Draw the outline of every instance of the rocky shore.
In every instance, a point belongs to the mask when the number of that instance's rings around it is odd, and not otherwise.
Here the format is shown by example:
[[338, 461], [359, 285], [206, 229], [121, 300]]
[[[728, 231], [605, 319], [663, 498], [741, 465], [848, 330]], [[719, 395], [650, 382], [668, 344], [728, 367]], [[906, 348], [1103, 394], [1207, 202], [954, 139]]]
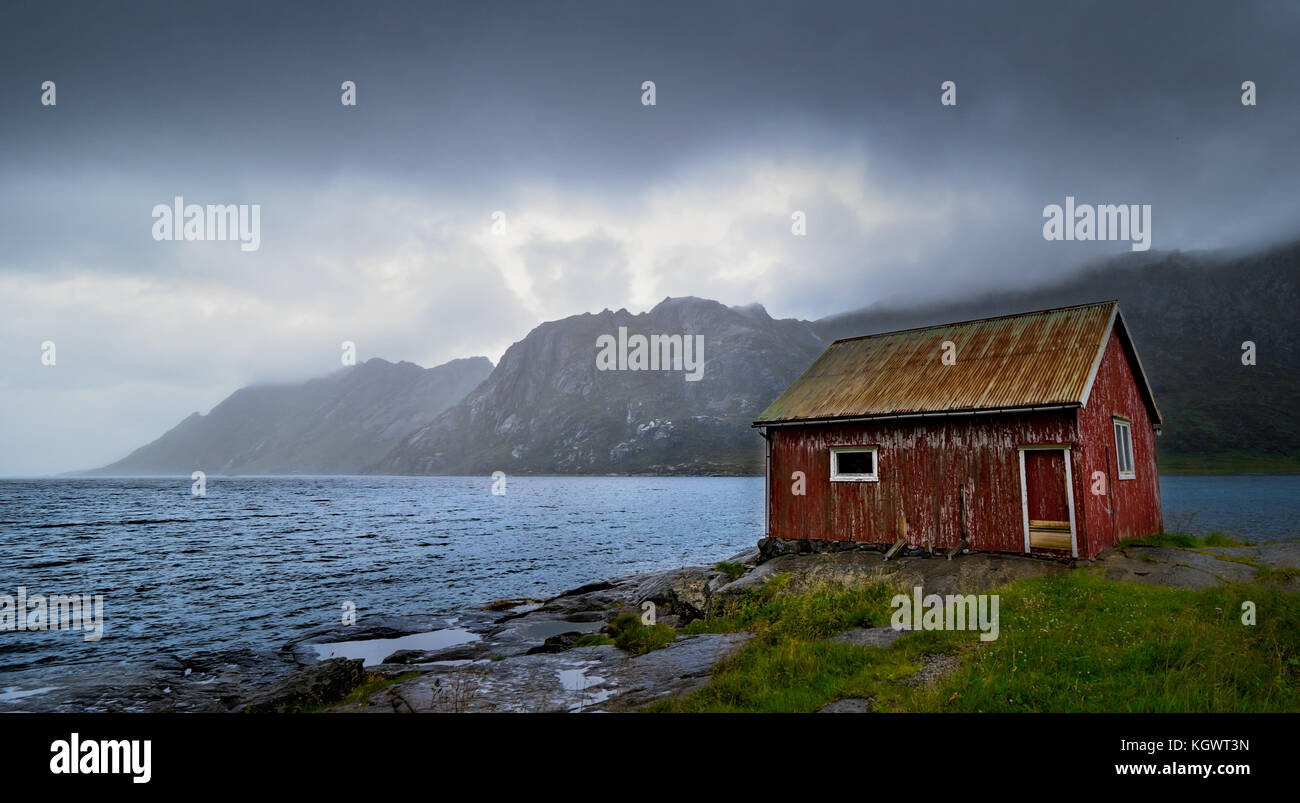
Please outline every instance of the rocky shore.
[[[886, 581], [904, 590], [919, 585], [928, 593], [975, 593], [1022, 578], [1054, 575], [1084, 566], [1098, 567], [1107, 579], [1190, 589], [1252, 580], [1260, 570], [1300, 569], [1300, 543], [1197, 549], [1125, 546], [1102, 554], [1092, 561], [1056, 561], [1013, 555], [968, 552], [949, 559], [913, 550], [887, 561], [877, 548], [814, 542], [764, 542], [713, 567], [688, 567], [592, 583], [544, 600], [504, 600], [454, 616], [368, 617], [355, 625], [317, 629], [273, 651], [240, 651], [190, 657], [165, 657], [147, 666], [43, 668], [7, 677], [5, 686], [31, 672], [36, 692], [0, 694], [0, 710], [79, 711], [170, 711], [539, 712], [630, 711], [666, 695], [682, 695], [707, 683], [714, 666], [746, 643], [747, 633], [679, 635], [662, 647], [636, 656], [610, 643], [581, 644], [578, 640], [606, 633], [620, 616], [640, 615], [651, 602], [657, 621], [677, 629], [706, 615], [712, 608], [784, 574], [787, 592]], [[882, 646], [892, 640], [879, 634], [858, 634], [865, 644]], [[1294, 570], [1286, 582], [1295, 586]]]

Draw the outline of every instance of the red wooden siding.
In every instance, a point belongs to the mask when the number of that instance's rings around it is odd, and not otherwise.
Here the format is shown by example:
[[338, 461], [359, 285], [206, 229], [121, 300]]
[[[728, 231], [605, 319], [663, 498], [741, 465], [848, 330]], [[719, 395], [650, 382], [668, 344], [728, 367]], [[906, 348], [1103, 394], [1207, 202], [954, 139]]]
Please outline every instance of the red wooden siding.
[[1025, 469], [1029, 520], [1068, 521], [1070, 517], [1066, 488], [1064, 451], [1048, 450], [1032, 450], [1025, 453]]
[[[961, 537], [960, 490], [965, 487], [967, 536], [972, 548], [991, 551], [1023, 552], [1024, 538], [1018, 446], [1074, 443], [1076, 439], [1074, 410], [1050, 412], [800, 426], [771, 427], [769, 535], [776, 538], [846, 540], [892, 543], [896, 538], [896, 520], [901, 513], [907, 516], [909, 544], [918, 547], [928, 535], [937, 547], [953, 547]], [[830, 482], [830, 450], [831, 446], [878, 446], [879, 482]], [[804, 472], [806, 495], [793, 495], [792, 473]]]
[[[894, 543], [899, 516], [907, 517], [909, 545], [954, 546], [964, 531], [972, 549], [1023, 553], [1026, 520], [1070, 521], [1071, 502], [1079, 557], [1090, 557], [1124, 539], [1159, 532], [1163, 529], [1153, 427], [1161, 420], [1115, 301], [836, 341], [754, 424], [764, 428], [770, 440], [768, 534], [776, 538]], [[878, 448], [878, 482], [831, 482], [831, 447], [869, 446]], [[1135, 478], [1117, 477], [1114, 419], [1127, 419], [1131, 428]], [[938, 358], [938, 336], [965, 344], [968, 360], [945, 366]], [[794, 494], [794, 472], [802, 472], [803, 495]], [[1066, 488], [1065, 448], [1068, 447], [1070, 487]], [[1024, 409], [1050, 402], [1046, 409]]]
[[[1135, 379], [1132, 367], [1119, 336], [1113, 332], [1110, 337], [1086, 406], [1077, 412], [1081, 444], [1075, 455], [1076, 511], [1081, 511], [1088, 532], [1086, 554], [1090, 556], [1120, 540], [1161, 532], [1163, 527], [1156, 459], [1155, 436], [1148, 410]], [[1117, 475], [1113, 420], [1115, 416], [1130, 419], [1136, 478], [1120, 480]], [[1105, 476], [1106, 495], [1092, 493], [1095, 470]], [[1086, 553], [1080, 538], [1080, 555]]]

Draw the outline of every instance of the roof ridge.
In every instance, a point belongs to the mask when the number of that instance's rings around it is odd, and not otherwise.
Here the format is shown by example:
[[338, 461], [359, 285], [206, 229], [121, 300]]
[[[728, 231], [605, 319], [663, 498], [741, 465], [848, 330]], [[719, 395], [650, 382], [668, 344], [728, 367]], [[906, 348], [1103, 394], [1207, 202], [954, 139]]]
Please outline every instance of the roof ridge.
[[830, 345], [835, 344], [904, 333], [972, 324], [1003, 319], [1025, 317], [1087, 307], [1102, 306], [1110, 304], [1117, 305], [1118, 299], [1104, 300], [1007, 314], [920, 326], [886, 331], [836, 339]]

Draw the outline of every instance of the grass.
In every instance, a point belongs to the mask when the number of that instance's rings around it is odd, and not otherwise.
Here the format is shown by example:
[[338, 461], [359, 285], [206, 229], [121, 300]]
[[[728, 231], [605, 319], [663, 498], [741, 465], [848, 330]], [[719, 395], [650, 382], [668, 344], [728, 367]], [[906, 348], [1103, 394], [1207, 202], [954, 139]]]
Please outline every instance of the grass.
[[[1212, 557], [1217, 560], [1251, 566], [1257, 570], [1253, 579], [1257, 582], [1269, 582], [1286, 583], [1300, 574], [1297, 570], [1285, 569], [1272, 569], [1248, 557], [1209, 551], [1209, 548], [1234, 548], [1256, 546], [1255, 542], [1236, 540], [1218, 532], [1201, 537], [1180, 533], [1163, 533], [1123, 542], [1121, 546], [1145, 546], [1176, 547], [1195, 551]], [[1159, 562], [1149, 555], [1138, 553], [1135, 557], [1145, 562]], [[1192, 568], [1188, 564], [1180, 563], [1176, 565]]]
[[[1256, 585], [1236, 585], [1193, 591], [1106, 581], [1091, 572], [1076, 572], [1061, 576], [1023, 580], [1002, 589], [1002, 637], [983, 648], [966, 653], [960, 669], [937, 686], [897, 700], [898, 710], [990, 711], [1237, 712], [1300, 710], [1300, 596]], [[1253, 627], [1242, 623], [1242, 604], [1254, 601], [1258, 620]]]
[[[1000, 595], [1000, 638], [980, 643], [977, 632], [926, 631], [909, 634], [885, 649], [828, 642], [825, 637], [845, 629], [889, 624], [894, 589], [882, 584], [846, 590], [822, 590], [799, 596], [783, 594], [779, 579], [741, 599], [714, 618], [687, 626], [685, 633], [750, 630], [756, 635], [744, 648], [715, 667], [710, 685], [682, 699], [655, 702], [646, 710], [666, 712], [811, 712], [834, 700], [849, 697], [872, 698], [875, 709], [884, 711], [1129, 712], [1300, 711], [1300, 595], [1256, 584], [1191, 591], [1110, 581], [1087, 569], [1052, 577], [1025, 579], [993, 590]], [[941, 653], [958, 656], [957, 669], [928, 687], [898, 682], [919, 671], [926, 656]], [[1255, 602], [1257, 625], [1242, 624], [1242, 603]]]
[[1292, 455], [1278, 455], [1247, 453], [1231, 453], [1211, 455], [1196, 454], [1190, 455], [1160, 453], [1159, 458], [1159, 469], [1161, 474], [1206, 474], [1213, 475], [1236, 474], [1271, 474], [1300, 473], [1300, 457]]
[[682, 631], [688, 633], [751, 631], [763, 637], [784, 638], [819, 639], [852, 628], [888, 624], [888, 604], [894, 593], [886, 584], [875, 584], [852, 589], [824, 589], [801, 595], [784, 593], [790, 576], [782, 574], [769, 580], [760, 589], [749, 589], [720, 609], [715, 609], [709, 618], [689, 623]]
[[615, 643], [613, 639], [602, 633], [583, 634], [571, 645], [575, 648], [592, 646], [611, 645]]
[[687, 633], [750, 631], [755, 637], [742, 649], [716, 666], [711, 684], [683, 699], [654, 702], [647, 710], [666, 712], [810, 712], [839, 697], [870, 696], [870, 690], [919, 671], [923, 655], [957, 648], [957, 640], [947, 633], [918, 633], [887, 649], [867, 648], [825, 641], [827, 637], [851, 628], [887, 625], [892, 614], [889, 602], [897, 591], [884, 583], [848, 589], [822, 589], [800, 595], [783, 593], [789, 578], [785, 574], [768, 581], [761, 589], [748, 591], [706, 620], [695, 621], [682, 630]]
[[1256, 546], [1254, 542], [1239, 541], [1223, 534], [1215, 532], [1202, 537], [1181, 533], [1162, 533], [1124, 541], [1119, 546], [1178, 547], [1188, 549], [1212, 547], [1237, 547]]
[[736, 563], [722, 561], [715, 564], [714, 568], [726, 575], [729, 581], [734, 581], [745, 573], [745, 569], [743, 565]]
[[643, 654], [665, 646], [676, 639], [676, 630], [664, 623], [657, 623], [653, 625], [644, 625], [636, 614], [625, 614], [615, 619], [608, 629], [614, 645], [634, 656]]
[[1275, 567], [1261, 566], [1256, 573], [1254, 579], [1255, 582], [1269, 583], [1286, 583], [1300, 577], [1300, 569], [1289, 567]]

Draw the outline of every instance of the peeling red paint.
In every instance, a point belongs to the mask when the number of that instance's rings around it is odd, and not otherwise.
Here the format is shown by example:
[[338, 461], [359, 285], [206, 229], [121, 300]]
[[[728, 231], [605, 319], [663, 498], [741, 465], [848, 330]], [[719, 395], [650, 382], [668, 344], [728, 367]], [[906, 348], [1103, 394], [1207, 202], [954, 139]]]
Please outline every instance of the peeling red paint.
[[[797, 424], [767, 428], [770, 441], [768, 535], [778, 538], [894, 543], [899, 516], [906, 516], [908, 545], [919, 548], [928, 538], [936, 549], [954, 547], [962, 536], [962, 509], [968, 545], [974, 550], [1024, 552], [1026, 507], [1022, 502], [1021, 448], [1055, 446], [1069, 449], [1075, 536], [1079, 557], [1091, 557], [1119, 540], [1159, 532], [1162, 526], [1152, 418], [1125, 344], [1115, 330], [1108, 337], [1086, 405], [1050, 411]], [[837, 446], [877, 446], [878, 481], [831, 482], [831, 448]], [[1117, 479], [1113, 420], [1117, 415], [1131, 421], [1136, 478]], [[1062, 494], [1040, 507], [1061, 521], [1070, 515]], [[1064, 462], [1058, 457], [1030, 461], [1032, 471], [1064, 471]], [[1096, 470], [1105, 475], [1105, 494], [1093, 494]], [[803, 495], [794, 494], [795, 472], [804, 472]]]
[[[995, 551], [1023, 551], [1024, 541], [1018, 447], [1025, 445], [1073, 443], [1076, 434], [1072, 410], [1059, 412], [941, 419], [903, 423], [891, 422], [772, 428], [770, 535], [774, 537], [865, 541], [883, 543], [895, 542], [897, 516], [906, 515], [909, 545], [920, 546], [928, 536], [936, 547], [952, 547], [961, 539], [961, 490], [964, 485], [968, 541], [972, 548]], [[831, 446], [879, 445], [879, 482], [830, 482], [830, 450]], [[791, 475], [802, 470], [807, 478], [805, 496], [793, 495]]]
[[[1091, 555], [1121, 540], [1161, 532], [1163, 526], [1154, 432], [1151, 420], [1120, 338], [1112, 332], [1087, 404], [1078, 413], [1082, 447], [1074, 454], [1076, 482], [1076, 510], [1081, 510], [1089, 536], [1087, 553]], [[1118, 479], [1113, 423], [1116, 416], [1129, 419], [1131, 426], [1135, 475], [1134, 479]], [[1096, 471], [1103, 475], [1106, 494], [1093, 494]]]

